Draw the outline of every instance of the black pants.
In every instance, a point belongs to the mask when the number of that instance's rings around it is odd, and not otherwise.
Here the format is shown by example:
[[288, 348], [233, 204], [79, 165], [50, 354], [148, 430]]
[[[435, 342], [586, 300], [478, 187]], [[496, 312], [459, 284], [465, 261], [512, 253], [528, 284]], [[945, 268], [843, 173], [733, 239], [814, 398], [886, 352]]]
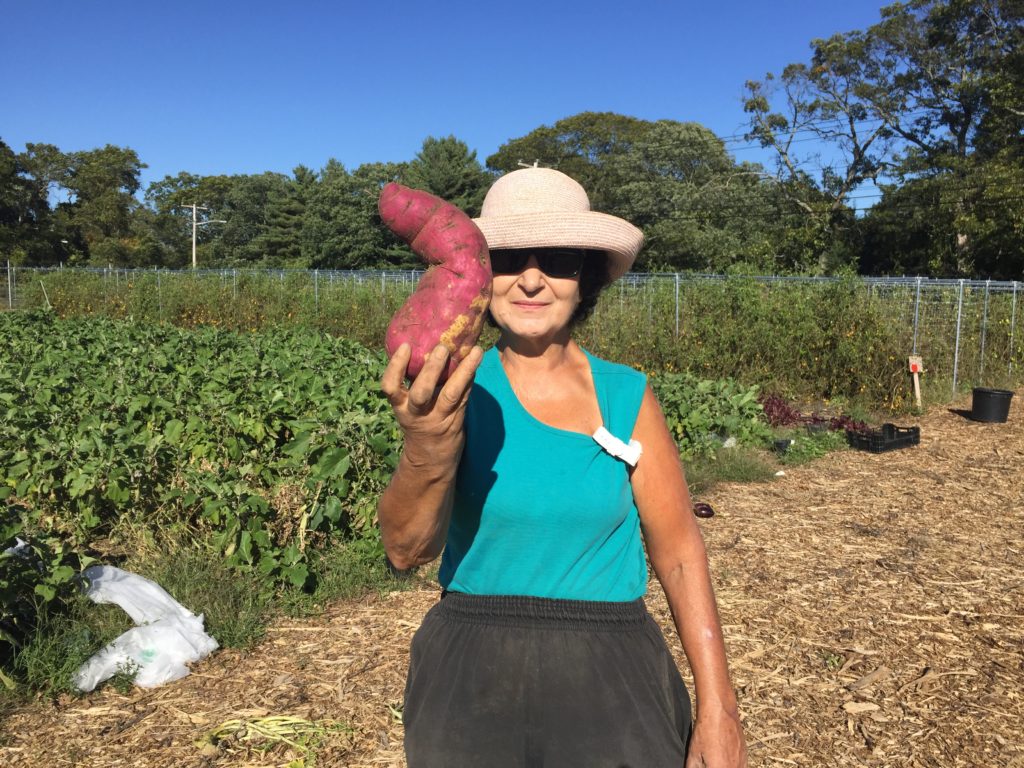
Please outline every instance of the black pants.
[[413, 640], [404, 709], [405, 747], [409, 768], [541, 768], [682, 768], [691, 726], [690, 699], [661, 633], [641, 600], [629, 603], [552, 600], [526, 597], [484, 597], [450, 593], [429, 611]]

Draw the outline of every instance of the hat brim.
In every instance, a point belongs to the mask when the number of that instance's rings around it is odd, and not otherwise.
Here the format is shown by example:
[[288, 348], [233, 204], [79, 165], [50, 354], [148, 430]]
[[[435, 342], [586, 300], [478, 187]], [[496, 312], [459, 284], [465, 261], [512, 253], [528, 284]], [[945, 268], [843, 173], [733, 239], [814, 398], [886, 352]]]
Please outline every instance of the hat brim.
[[543, 212], [479, 218], [473, 220], [483, 233], [490, 249], [512, 249], [554, 247], [574, 247], [606, 251], [609, 255], [609, 282], [614, 281], [629, 271], [643, 242], [641, 230], [622, 219], [608, 214], [591, 212]]

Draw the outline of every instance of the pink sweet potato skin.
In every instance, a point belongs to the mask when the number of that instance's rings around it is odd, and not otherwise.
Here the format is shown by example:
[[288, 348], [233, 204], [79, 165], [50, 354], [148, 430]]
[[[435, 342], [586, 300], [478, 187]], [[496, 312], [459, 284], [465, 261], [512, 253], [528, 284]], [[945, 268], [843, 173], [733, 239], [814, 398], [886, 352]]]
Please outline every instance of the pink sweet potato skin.
[[416, 290], [392, 318], [386, 334], [385, 345], [390, 356], [404, 342], [408, 342], [413, 350], [406, 377], [413, 380], [420, 372], [426, 357], [440, 342], [450, 350], [449, 363], [441, 378], [446, 379], [478, 341], [490, 298], [492, 277], [486, 240], [472, 220], [455, 206], [429, 193], [392, 183], [382, 189], [378, 206], [382, 221], [429, 265]]

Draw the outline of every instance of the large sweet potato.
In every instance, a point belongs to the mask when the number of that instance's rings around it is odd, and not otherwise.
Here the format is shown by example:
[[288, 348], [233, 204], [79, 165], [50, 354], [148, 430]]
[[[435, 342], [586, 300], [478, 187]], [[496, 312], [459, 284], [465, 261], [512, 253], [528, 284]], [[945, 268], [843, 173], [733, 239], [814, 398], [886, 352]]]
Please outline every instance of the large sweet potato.
[[378, 207], [383, 222], [429, 265], [416, 290], [392, 318], [386, 334], [386, 348], [390, 355], [405, 341], [411, 345], [412, 355], [406, 375], [412, 380], [420, 373], [426, 356], [440, 343], [447, 347], [451, 353], [448, 366], [441, 379], [446, 379], [477, 342], [491, 295], [491, 271], [486, 239], [472, 220], [455, 206], [429, 193], [390, 182], [381, 192]]

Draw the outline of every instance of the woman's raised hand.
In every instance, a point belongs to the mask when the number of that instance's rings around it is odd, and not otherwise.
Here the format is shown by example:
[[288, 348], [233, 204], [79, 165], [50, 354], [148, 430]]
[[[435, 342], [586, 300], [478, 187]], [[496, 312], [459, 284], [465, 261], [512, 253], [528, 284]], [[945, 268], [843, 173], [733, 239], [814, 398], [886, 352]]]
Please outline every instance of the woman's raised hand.
[[436, 452], [436, 459], [448, 459], [448, 450], [461, 451], [462, 430], [465, 407], [475, 373], [483, 354], [479, 347], [474, 347], [442, 386], [438, 385], [439, 379], [447, 365], [449, 353], [446, 347], [439, 345], [428, 356], [421, 371], [407, 388], [404, 383], [406, 371], [411, 355], [410, 345], [403, 343], [392, 356], [382, 377], [381, 388], [391, 404], [406, 439], [406, 448], [422, 451], [429, 455]]
[[454, 481], [465, 440], [463, 425], [465, 409], [475, 372], [482, 358], [482, 350], [475, 346], [440, 387], [439, 380], [448, 360], [448, 349], [439, 345], [430, 353], [417, 377], [406, 387], [404, 381], [411, 354], [410, 344], [404, 343], [393, 353], [382, 377], [381, 388], [389, 400], [405, 436], [404, 444], [399, 464], [377, 507], [385, 549], [393, 566], [403, 571], [433, 560], [442, 551], [447, 533], [453, 502]]

